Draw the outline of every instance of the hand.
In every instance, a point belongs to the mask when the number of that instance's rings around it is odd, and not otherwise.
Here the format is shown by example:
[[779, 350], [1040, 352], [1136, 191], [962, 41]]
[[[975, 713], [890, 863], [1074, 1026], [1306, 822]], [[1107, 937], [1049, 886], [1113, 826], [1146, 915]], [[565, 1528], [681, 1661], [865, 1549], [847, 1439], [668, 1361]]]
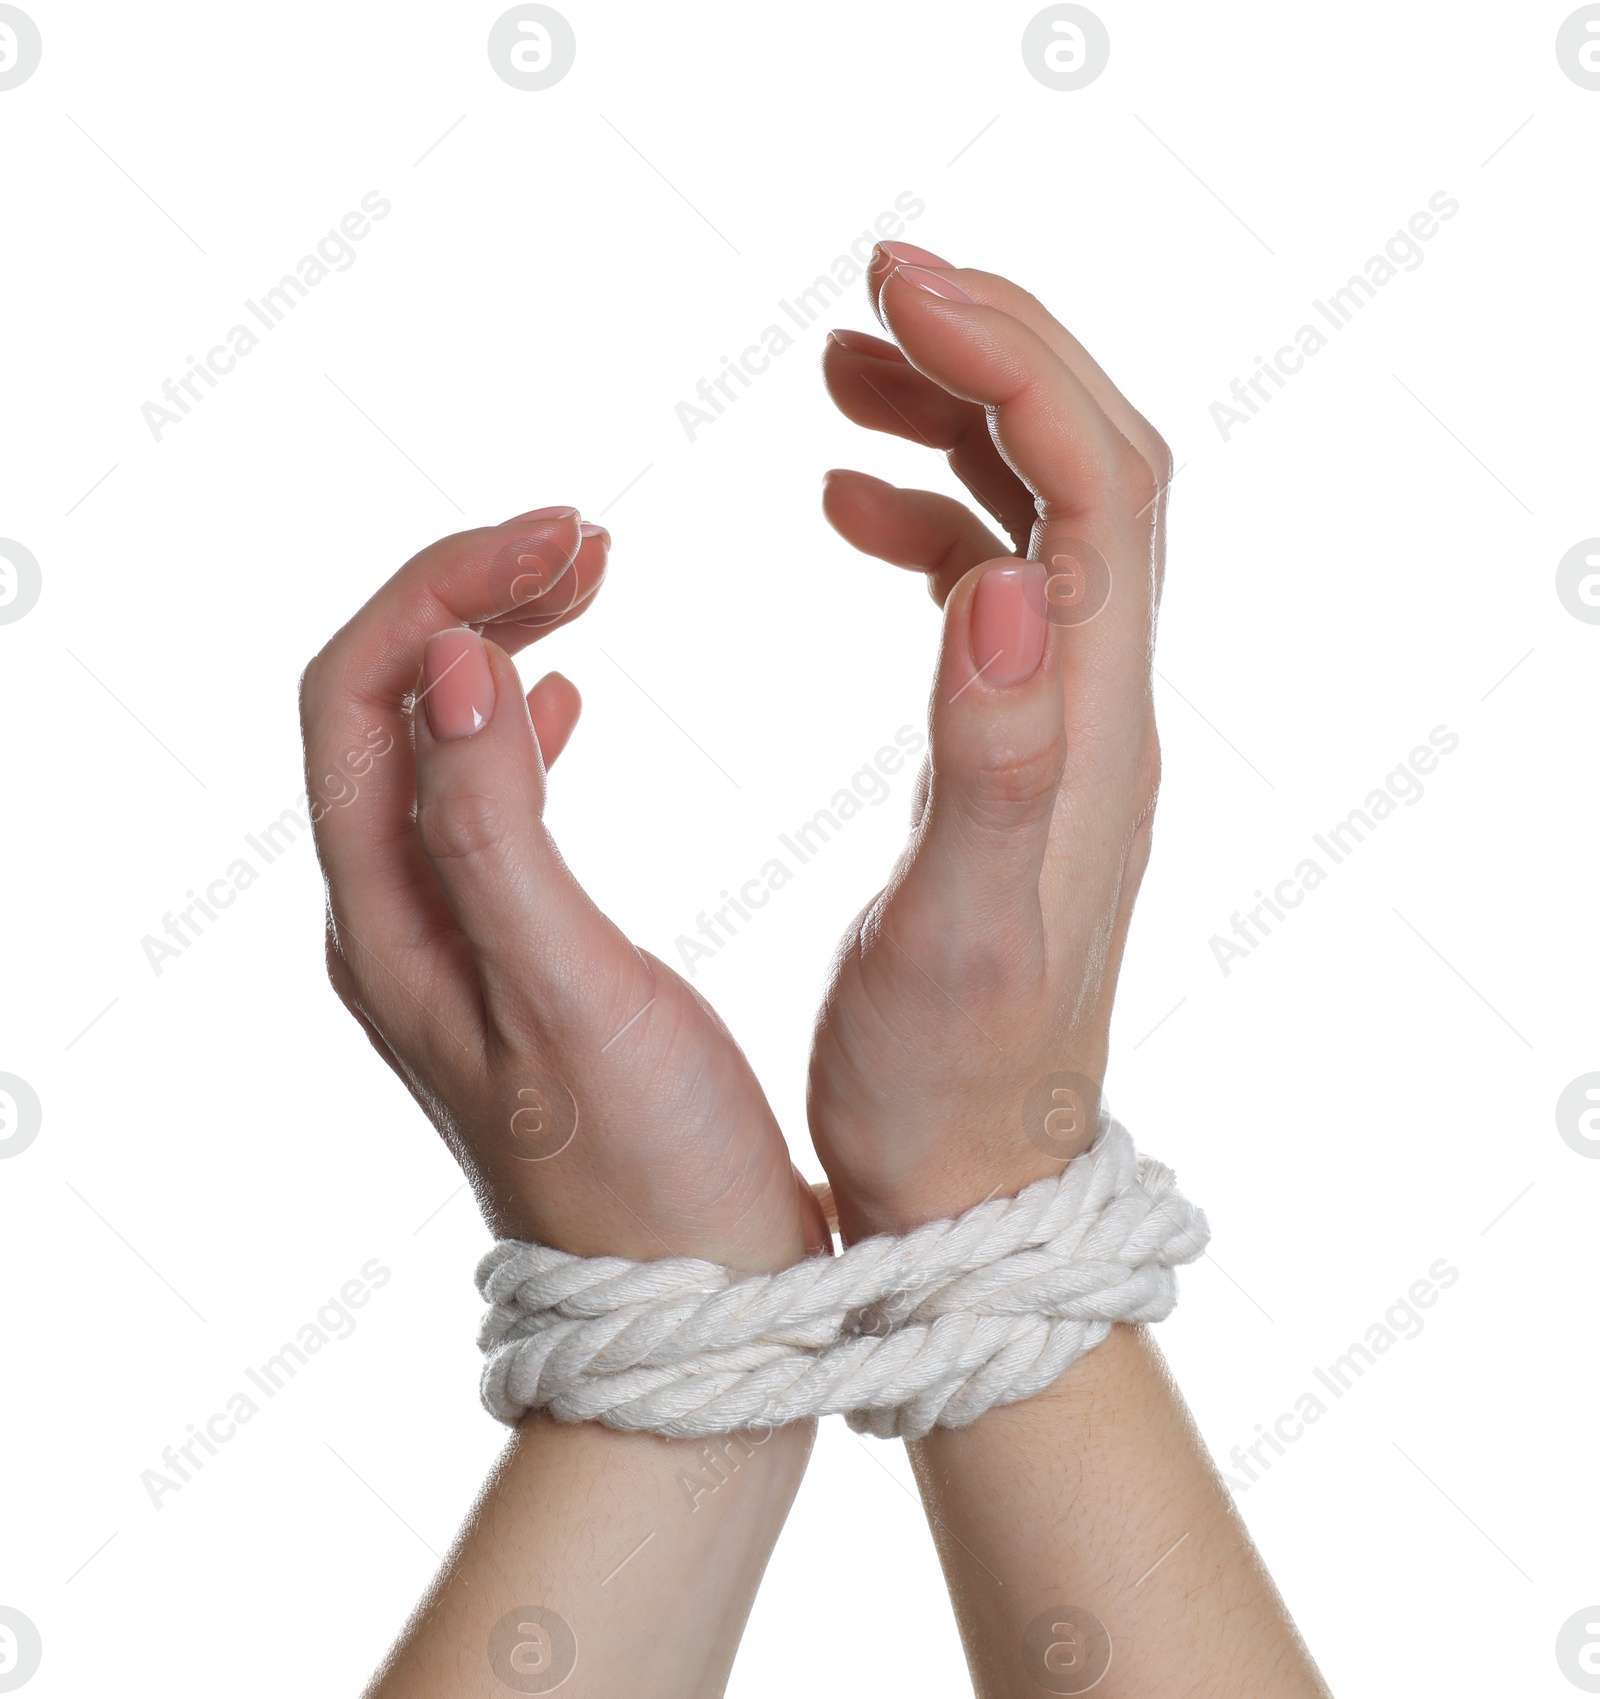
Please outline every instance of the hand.
[[510, 655], [586, 611], [605, 573], [610, 536], [557, 507], [441, 540], [408, 562], [309, 664], [301, 688], [308, 782], [328, 897], [327, 962], [335, 990], [441, 1131], [472, 1182], [492, 1231], [588, 1255], [694, 1255], [756, 1271], [784, 1267], [826, 1239], [819, 1210], [791, 1165], [778, 1125], [744, 1057], [710, 1007], [661, 961], [635, 948], [591, 902], [564, 863], [542, 821], [547, 769], [570, 737], [581, 706], [574, 686], [553, 672], [524, 694]]
[[[959, 501], [846, 471], [828, 474], [824, 510], [838, 531], [863, 552], [923, 572], [946, 617], [930, 712], [930, 755], [919, 786], [911, 840], [885, 888], [844, 938], [815, 1034], [808, 1095], [811, 1126], [847, 1239], [945, 1216], [1054, 1172], [1093, 1137], [1112, 1001], [1135, 894], [1147, 860], [1160, 765], [1148, 665], [1162, 568], [1168, 449], [1075, 340], [1033, 297], [1007, 281], [898, 243], [876, 250], [866, 282], [878, 316], [899, 345], [851, 331], [830, 338], [823, 374], [835, 403], [855, 422], [942, 449], [960, 480], [1010, 537], [1011, 549]], [[1087, 1083], [1075, 1099], [1050, 1093], [1075, 1078]]]

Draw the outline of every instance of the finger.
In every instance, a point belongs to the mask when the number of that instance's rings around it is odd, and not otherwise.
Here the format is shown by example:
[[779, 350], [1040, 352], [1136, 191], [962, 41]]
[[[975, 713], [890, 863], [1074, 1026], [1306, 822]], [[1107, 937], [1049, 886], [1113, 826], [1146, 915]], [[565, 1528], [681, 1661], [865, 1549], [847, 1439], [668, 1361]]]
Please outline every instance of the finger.
[[487, 623], [477, 627], [481, 634], [509, 653], [514, 653], [536, 640], [546, 637], [584, 614], [605, 582], [609, 568], [608, 556], [602, 555], [591, 564], [585, 558], [586, 551], [580, 554], [581, 569], [576, 563], [572, 575], [578, 590], [576, 602], [546, 616], [534, 615]]
[[881, 299], [884, 286], [898, 265], [909, 264], [942, 273], [979, 303], [998, 308], [1033, 330], [1061, 359], [1119, 431], [1144, 458], [1164, 490], [1171, 478], [1171, 458], [1168, 446], [1151, 424], [1128, 400], [1082, 343], [1034, 296], [1007, 278], [979, 270], [955, 267], [946, 260], [912, 244], [885, 241], [875, 248], [866, 270], [869, 296], [882, 321]]
[[938, 273], [977, 303], [999, 309], [1033, 331], [1053, 352], [1147, 465], [1156, 485], [1157, 499], [1150, 504], [1152, 527], [1163, 528], [1166, 498], [1173, 474], [1171, 453], [1163, 438], [1121, 391], [1077, 337], [1058, 321], [1037, 298], [1007, 278], [978, 270], [955, 267], [943, 259], [911, 256], [907, 244], [885, 243], [875, 249], [868, 267], [868, 287], [879, 315], [884, 287], [902, 260]]
[[[455, 625], [488, 624], [520, 647], [546, 634], [540, 627], [508, 629], [503, 616], [536, 608], [553, 594], [565, 601], [569, 580], [582, 598], [604, 572], [606, 536], [583, 534], [574, 509], [557, 507], [443, 540], [420, 553], [387, 583], [311, 662], [301, 684], [301, 710], [306, 746], [308, 795], [336, 930], [360, 945], [351, 959], [357, 974], [367, 975], [376, 959], [388, 970], [406, 961], [413, 976], [433, 971], [416, 958], [448, 917], [410, 824], [416, 791], [411, 727], [405, 704], [415, 684], [417, 660], [431, 632]], [[568, 610], [545, 629], [553, 629], [577, 610]]]
[[885, 920], [891, 935], [934, 980], [981, 989], [1038, 966], [1043, 945], [1040, 885], [1068, 749], [1060, 677], [1065, 645], [1042, 611], [1043, 564], [1003, 559], [975, 567], [956, 587], [946, 604], [944, 634], [930, 717], [930, 782], [926, 808], [909, 871], [890, 899]]
[[929, 591], [941, 607], [956, 583], [974, 564], [1006, 554], [1006, 545], [961, 502], [935, 492], [902, 489], [860, 472], [836, 469], [824, 474], [823, 512], [840, 535], [865, 554], [929, 574]]
[[1114, 762], [1127, 758], [1138, 730], [1134, 708], [1147, 703], [1154, 582], [1148, 520], [1133, 518], [1142, 494], [1147, 505], [1156, 495], [1153, 471], [1062, 360], [1033, 330], [1001, 310], [973, 302], [962, 288], [935, 272], [901, 265], [883, 284], [883, 306], [908, 358], [940, 385], [987, 408], [995, 444], [1033, 494], [1037, 516], [1027, 553], [1050, 566], [1045, 591], [1050, 620], [1067, 629], [1070, 652], [1068, 716], [1076, 731], [1097, 716], [1110, 733]]
[[567, 869], [544, 826], [545, 770], [534, 724], [514, 666], [504, 652], [469, 629], [457, 627], [434, 635], [425, 646], [423, 687], [417, 718], [417, 837], [455, 921], [471, 950], [491, 1028], [510, 1036], [510, 1027], [562, 1002], [565, 1021], [582, 1020], [582, 1011], [565, 992], [583, 974], [609, 985], [612, 974], [597, 972], [598, 957], [608, 952], [649, 978], [633, 950], [597, 911]]
[[559, 594], [564, 607], [570, 593], [563, 582], [585, 544], [604, 552], [604, 537], [586, 538], [575, 508], [552, 506], [500, 524], [451, 535], [423, 549], [390, 578], [330, 640], [313, 663], [313, 672], [334, 675], [346, 694], [359, 697], [362, 705], [381, 709], [395, 706], [411, 683], [417, 657], [430, 634], [453, 624], [482, 625], [513, 615], [530, 616], [541, 599]]
[[584, 521], [579, 526], [581, 543], [568, 571], [558, 571], [538, 596], [504, 617], [485, 622], [473, 622], [488, 639], [513, 654], [580, 615], [604, 581], [609, 566], [610, 534], [604, 527]]
[[949, 277], [980, 303], [997, 308], [1028, 327], [1056, 353], [1120, 433], [1136, 448], [1160, 481], [1170, 480], [1171, 454], [1158, 432], [1128, 399], [1074, 334], [1061, 324], [1037, 298], [1007, 278], [981, 271], [951, 268]]
[[983, 306], [945, 276], [925, 268], [898, 266], [886, 281], [880, 299], [908, 360], [942, 389], [992, 412], [991, 429], [1004, 458], [1035, 497], [1065, 514], [1078, 514], [1102, 497], [1132, 449], [1076, 377], [1035, 332], [999, 309]]
[[[939, 261], [936, 266], [980, 303], [1000, 309], [1030, 328], [1055, 352], [1113, 424], [1147, 463], [1156, 486], [1156, 498], [1150, 502], [1141, 489], [1138, 498], [1154, 537], [1157, 574], [1154, 593], [1159, 597], [1164, 548], [1167, 499], [1174, 473], [1171, 451], [1159, 432], [1127, 398], [1080, 341], [1036, 297], [1007, 278], [982, 271], [949, 267], [947, 262]], [[887, 256], [875, 253], [869, 267], [869, 288], [875, 278], [879, 292], [893, 268]], [[927, 266], [927, 259], [913, 262]]]
[[881, 305], [882, 288], [897, 265], [906, 264], [936, 270], [952, 269], [949, 262], [931, 251], [910, 243], [899, 241], [888, 241], [877, 243], [869, 259], [866, 276], [866, 284], [871, 304], [881, 323], [885, 323]]
[[[909, 365], [895, 343], [862, 331], [836, 328], [828, 332], [828, 340], [844, 352], [853, 355], [903, 366]], [[828, 350], [825, 345], [825, 358]]]
[[985, 409], [952, 395], [911, 366], [900, 352], [876, 338], [851, 331], [832, 331], [824, 353], [824, 380], [832, 399], [846, 416], [863, 427], [912, 440], [944, 452], [952, 470], [979, 503], [1005, 528], [1016, 546], [1024, 548], [1035, 516], [1031, 494], [1001, 456], [991, 437]]
[[546, 771], [552, 767], [569, 740], [580, 716], [582, 704], [578, 688], [560, 672], [550, 672], [528, 691], [526, 699], [530, 717]]

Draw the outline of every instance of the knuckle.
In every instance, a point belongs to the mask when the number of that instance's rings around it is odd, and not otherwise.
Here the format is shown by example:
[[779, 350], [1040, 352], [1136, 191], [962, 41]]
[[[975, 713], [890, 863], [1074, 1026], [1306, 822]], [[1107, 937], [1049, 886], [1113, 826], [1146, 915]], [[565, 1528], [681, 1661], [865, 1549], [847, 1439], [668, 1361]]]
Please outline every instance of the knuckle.
[[1146, 505], [1156, 497], [1164, 485], [1164, 478], [1158, 466], [1152, 463], [1152, 458], [1133, 443], [1124, 439], [1113, 448], [1108, 474], [1109, 481], [1124, 499]]
[[964, 776], [961, 791], [967, 814], [978, 823], [1009, 828], [1019, 816], [1030, 816], [1053, 802], [1062, 776], [1064, 749], [1058, 741], [1034, 746], [1006, 744], [984, 752]]
[[510, 831], [505, 807], [499, 798], [483, 792], [461, 792], [419, 798], [417, 818], [419, 834], [425, 851], [434, 860], [468, 860], [493, 855], [505, 845]]
[[339, 633], [307, 662], [301, 673], [298, 688], [298, 704], [303, 731], [309, 733], [322, 721], [337, 715], [341, 700], [350, 682], [350, 652]]
[[354, 1009], [358, 1000], [354, 973], [340, 943], [336, 930], [330, 920], [325, 929], [325, 963], [328, 979], [340, 1002], [348, 1009]]
[[328, 667], [325, 650], [319, 652], [306, 664], [301, 673], [298, 686], [298, 703], [302, 729], [308, 728], [318, 716], [326, 699], [326, 675]]
[[941, 973], [961, 990], [962, 1001], [988, 1004], [1032, 982], [1035, 951], [1032, 940], [1017, 926], [996, 915], [980, 925], [967, 924], [954, 931], [944, 949]]
[[377, 1043], [378, 1024], [368, 987], [364, 985], [331, 917], [325, 929], [325, 963], [328, 980], [341, 1005]]

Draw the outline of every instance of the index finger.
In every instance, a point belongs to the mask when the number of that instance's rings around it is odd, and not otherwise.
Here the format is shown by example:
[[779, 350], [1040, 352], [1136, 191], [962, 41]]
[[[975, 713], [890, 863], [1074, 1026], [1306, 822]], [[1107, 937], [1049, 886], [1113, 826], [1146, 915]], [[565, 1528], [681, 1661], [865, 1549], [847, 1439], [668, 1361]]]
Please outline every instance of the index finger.
[[1150, 646], [1154, 603], [1153, 504], [1159, 505], [1156, 473], [1069, 365], [1035, 329], [999, 307], [984, 304], [951, 278], [928, 268], [900, 264], [885, 281], [880, 296], [883, 313], [911, 364], [948, 392], [984, 407], [995, 445], [1032, 495], [1036, 516], [1027, 553], [1050, 567], [1041, 611], [1067, 642], [1066, 708], [1081, 754], [1089, 730], [1112, 768], [1135, 760], [1148, 714]]
[[867, 289], [876, 308], [884, 285], [897, 264], [908, 262], [944, 273], [976, 301], [1003, 310], [1035, 332], [1056, 353], [1124, 437], [1140, 452], [1162, 483], [1170, 479], [1170, 452], [1157, 431], [1128, 399], [1082, 343], [1038, 298], [1003, 276], [974, 269], [953, 267], [942, 259], [903, 243], [887, 243], [874, 250], [867, 271]]
[[[1154, 595], [1160, 597], [1165, 539], [1167, 495], [1175, 475], [1171, 452], [1162, 436], [1125, 395], [1079, 339], [1058, 320], [1038, 298], [1005, 277], [979, 270], [951, 268], [939, 263], [955, 282], [981, 304], [998, 308], [1033, 330], [1070, 370], [1115, 427], [1145, 461], [1155, 482], [1154, 497], [1147, 496], [1142, 485], [1137, 488], [1138, 507], [1132, 517], [1149, 522], [1155, 554]], [[868, 286], [875, 300], [894, 265], [892, 259], [875, 253], [868, 274]]]
[[414, 835], [415, 770], [408, 714], [425, 644], [433, 633], [453, 626], [494, 624], [503, 647], [521, 647], [554, 628], [509, 620], [542, 606], [582, 605], [604, 568], [607, 537], [598, 527], [583, 527], [574, 508], [560, 506], [445, 538], [423, 550], [390, 578], [309, 664], [301, 682], [301, 708], [310, 806], [336, 930], [352, 933], [364, 948], [350, 963], [359, 975], [367, 957], [395, 966], [447, 925], [448, 911]]

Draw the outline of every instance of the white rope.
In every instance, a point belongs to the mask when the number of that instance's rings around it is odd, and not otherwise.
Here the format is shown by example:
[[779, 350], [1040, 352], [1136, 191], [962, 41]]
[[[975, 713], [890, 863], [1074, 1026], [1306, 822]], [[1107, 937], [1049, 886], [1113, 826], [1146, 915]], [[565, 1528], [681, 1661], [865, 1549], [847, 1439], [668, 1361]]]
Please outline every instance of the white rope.
[[1092, 1148], [1016, 1196], [978, 1205], [956, 1218], [858, 1242], [837, 1256], [812, 1256], [775, 1274], [750, 1275], [697, 1259], [584, 1258], [526, 1242], [500, 1241], [481, 1259], [476, 1285], [489, 1306], [480, 1329], [483, 1403], [503, 1423], [540, 1408], [565, 1422], [598, 1421], [617, 1428], [693, 1438], [844, 1412], [852, 1428], [884, 1437], [919, 1438], [935, 1426], [963, 1427], [991, 1408], [1034, 1396], [1107, 1336], [1113, 1322], [1162, 1320], [1176, 1303], [1175, 1267], [1198, 1258], [1210, 1235], [1204, 1216], [1178, 1193], [1171, 1170], [1137, 1153], [1126, 1130], [1108, 1118]]

